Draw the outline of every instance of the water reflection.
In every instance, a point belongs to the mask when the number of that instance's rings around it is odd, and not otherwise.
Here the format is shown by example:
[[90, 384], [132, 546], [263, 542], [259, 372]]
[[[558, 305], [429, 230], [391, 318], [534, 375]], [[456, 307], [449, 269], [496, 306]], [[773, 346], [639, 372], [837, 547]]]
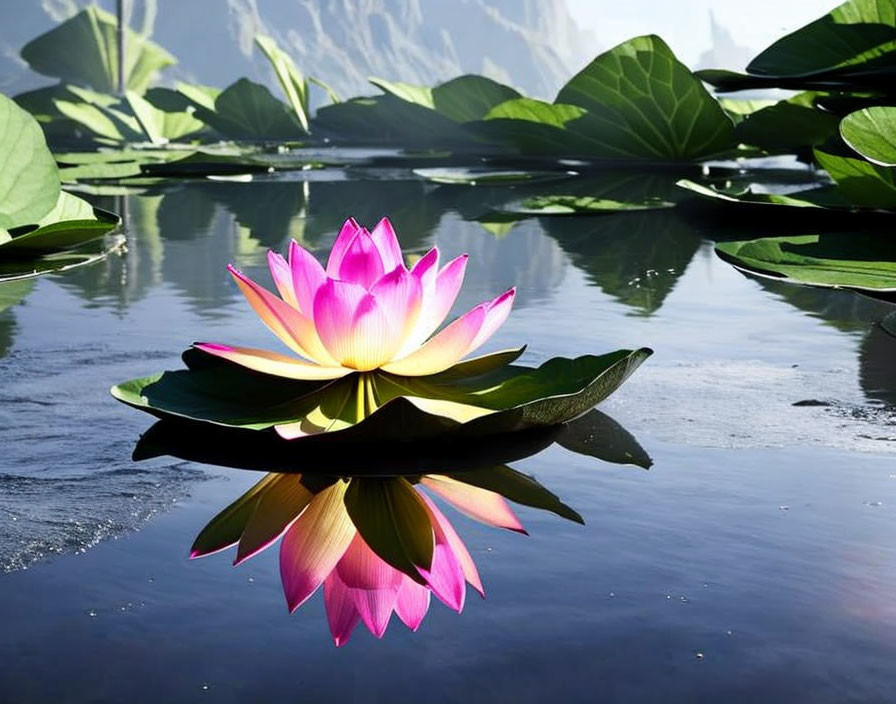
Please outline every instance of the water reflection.
[[485, 597], [484, 587], [469, 551], [434, 499], [439, 499], [465, 515], [490, 526], [520, 533], [526, 532], [507, 500], [583, 523], [579, 514], [530, 476], [514, 470], [505, 463], [534, 455], [555, 442], [571, 451], [619, 464], [651, 465], [649, 456], [632, 436], [607, 415], [595, 410], [570, 423], [526, 433], [495, 437], [470, 443], [362, 445], [343, 444], [335, 452], [303, 443], [303, 453], [272, 434], [160, 422], [141, 437], [133, 456], [137, 460], [163, 455], [239, 468], [277, 470], [269, 473], [208, 523], [193, 542], [191, 557], [202, 557], [236, 545], [235, 566], [254, 556], [281, 538], [279, 558], [282, 587], [291, 613], [322, 587], [326, 614], [335, 645], [344, 645], [360, 622], [378, 638], [383, 636], [393, 613], [411, 630], [417, 630], [428, 611], [432, 595], [456, 612], [463, 610], [467, 583]]
[[92, 303], [125, 309], [162, 283], [173, 283], [192, 308], [211, 316], [235, 293], [221, 269], [231, 260], [246, 269], [263, 265], [267, 248], [282, 251], [291, 237], [312, 250], [327, 251], [338, 231], [345, 212], [354, 212], [360, 222], [374, 223], [387, 214], [403, 236], [403, 248], [412, 255], [426, 249], [435, 236], [446, 253], [473, 252], [483, 280], [520, 284], [519, 307], [550, 297], [562, 281], [570, 260], [608, 294], [640, 313], [650, 314], [659, 308], [696, 250], [700, 239], [671, 211], [629, 213], [603, 216], [511, 219], [490, 226], [488, 219], [510, 203], [530, 196], [554, 193], [583, 194], [620, 200], [644, 198], [645, 193], [671, 199], [678, 197], [673, 183], [680, 174], [600, 173], [574, 180], [507, 187], [433, 186], [408, 175], [408, 171], [356, 169], [355, 180], [343, 180], [339, 172], [329, 172], [333, 180], [187, 181], [117, 200], [93, 197], [96, 204], [128, 213], [128, 257], [111, 259], [67, 276], [61, 283]]
[[30, 293], [34, 286], [33, 279], [6, 282], [0, 282], [0, 358], [4, 357], [11, 349], [16, 328], [16, 323], [12, 309], [17, 305]]

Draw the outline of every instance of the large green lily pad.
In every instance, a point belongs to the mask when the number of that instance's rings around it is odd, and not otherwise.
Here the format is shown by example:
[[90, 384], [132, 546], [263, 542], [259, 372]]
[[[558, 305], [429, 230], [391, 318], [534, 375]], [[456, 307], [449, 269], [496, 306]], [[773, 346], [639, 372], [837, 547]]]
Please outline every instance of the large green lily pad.
[[[555, 358], [535, 369], [506, 364], [507, 355], [497, 357], [498, 363], [489, 363], [491, 356], [464, 363], [441, 374], [424, 377], [400, 377], [379, 372], [363, 375], [354, 374], [333, 382], [297, 382], [250, 372], [235, 365], [210, 362], [207, 355], [184, 355], [193, 369], [166, 372], [118, 384], [111, 390], [114, 397], [134, 407], [157, 416], [208, 422], [232, 427], [258, 430], [298, 423], [305, 435], [301, 440], [336, 438], [356, 441], [378, 439], [413, 440], [453, 433], [478, 436], [560, 424], [584, 413], [616, 390], [652, 352], [643, 348], [573, 359]], [[375, 408], [363, 403], [372, 394], [376, 401]]]
[[34, 118], [9, 98], [0, 94], [0, 152], [3, 156], [3, 165], [0, 171], [0, 228], [7, 230], [38, 221], [55, 206], [60, 190], [60, 183], [55, 162], [48, 148], [41, 127]]
[[733, 148], [733, 123], [696, 77], [678, 60], [661, 38], [650, 35], [632, 39], [600, 55], [561, 89], [554, 102], [575, 105], [585, 109], [588, 113], [566, 125], [566, 130], [595, 143], [596, 155], [610, 158], [687, 161], [704, 158]]
[[[25, 45], [20, 52], [22, 57], [36, 72], [66, 81], [89, 86], [99, 91], [111, 93], [117, 90], [118, 66], [117, 22], [115, 16], [91, 4], [75, 16]], [[143, 36], [127, 28], [126, 33], [127, 51], [125, 65], [126, 87], [142, 93], [160, 69], [175, 63], [175, 59], [166, 51]]]
[[896, 240], [876, 233], [849, 232], [829, 234], [763, 238], [754, 240], [721, 243], [716, 245], [716, 251], [719, 256], [738, 268], [755, 274], [807, 285], [854, 290], [879, 299], [896, 301]]

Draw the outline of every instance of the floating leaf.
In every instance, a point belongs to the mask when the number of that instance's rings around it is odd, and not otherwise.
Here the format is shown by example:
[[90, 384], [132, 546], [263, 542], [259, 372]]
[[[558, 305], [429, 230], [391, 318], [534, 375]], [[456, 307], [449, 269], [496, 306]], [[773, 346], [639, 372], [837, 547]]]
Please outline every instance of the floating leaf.
[[0, 154], [4, 155], [2, 168], [0, 172], [0, 228], [8, 230], [18, 226], [35, 223], [52, 209], [56, 203], [60, 192], [60, 183], [55, 162], [46, 144], [43, 132], [35, 119], [7, 97], [0, 95]]
[[754, 192], [750, 187], [739, 186], [723, 187], [701, 184], [688, 179], [678, 180], [677, 185], [701, 197], [719, 201], [746, 205], [777, 206], [785, 206], [803, 208], [851, 209], [853, 206], [835, 187], [825, 186], [783, 194]]
[[456, 185], [511, 185], [563, 179], [570, 176], [570, 172], [538, 170], [499, 170], [483, 168], [450, 167], [426, 168], [414, 169], [413, 173], [433, 183]]
[[651, 35], [632, 39], [600, 55], [561, 89], [554, 102], [577, 105], [587, 110], [587, 114], [567, 124], [566, 129], [594, 143], [594, 155], [610, 158], [663, 160], [693, 160], [721, 153], [733, 147], [733, 124], [716, 101], [690, 71], [678, 61], [667, 45], [658, 37]]
[[116, 215], [94, 208], [88, 203], [77, 197], [62, 191], [56, 206], [33, 229], [21, 228], [11, 231], [12, 238], [0, 244], [0, 257], [8, 258], [17, 257], [31, 257], [74, 248], [111, 232], [119, 223], [119, 219]]
[[[354, 374], [331, 383], [291, 381], [255, 373], [228, 363], [213, 364], [206, 360], [191, 370], [168, 372], [122, 383], [112, 389], [112, 394], [121, 401], [153, 415], [208, 422], [257, 430], [294, 423], [302, 431], [301, 441], [342, 438], [353, 441], [377, 439], [415, 440], [455, 432], [474, 437], [564, 423], [582, 414], [615, 391], [652, 352], [645, 349], [619, 351], [598, 357], [588, 356], [573, 359], [555, 358], [535, 369], [510, 365], [463, 378], [450, 371], [427, 377], [398, 377], [378, 372], [369, 376], [378, 407], [358, 412], [359, 399], [366, 397]], [[184, 357], [194, 364], [205, 355]]]
[[639, 201], [620, 201], [598, 197], [557, 194], [528, 197], [517, 204], [511, 204], [503, 207], [502, 212], [525, 215], [534, 215], [541, 216], [597, 214], [611, 212], [652, 210], [674, 207], [675, 203], [656, 198]]
[[716, 245], [716, 251], [720, 257], [737, 267], [752, 273], [809, 285], [850, 289], [878, 298], [896, 301], [896, 240], [873, 233], [851, 232], [819, 235], [765, 238], [755, 240], [720, 243]]
[[846, 143], [865, 158], [877, 165], [891, 167], [896, 166], [896, 107], [871, 107], [850, 114], [843, 119], [840, 125], [840, 133]]
[[[25, 45], [20, 52], [22, 57], [36, 72], [70, 82], [87, 85], [97, 90], [111, 93], [117, 90], [118, 70], [117, 19], [95, 5], [90, 5], [75, 16]], [[125, 41], [127, 49], [125, 63], [126, 87], [142, 93], [159, 70], [175, 63], [175, 59], [164, 49], [127, 28]]]
[[485, 77], [476, 75], [463, 75], [434, 87], [430, 95], [432, 106], [437, 112], [457, 122], [462, 123], [481, 119], [494, 108], [508, 100], [521, 98], [520, 93], [510, 87]]

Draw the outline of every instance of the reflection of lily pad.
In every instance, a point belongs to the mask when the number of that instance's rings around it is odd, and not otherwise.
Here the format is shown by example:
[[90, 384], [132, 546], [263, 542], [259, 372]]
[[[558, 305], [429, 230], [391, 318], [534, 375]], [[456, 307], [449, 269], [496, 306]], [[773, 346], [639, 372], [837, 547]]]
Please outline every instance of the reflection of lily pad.
[[253, 373], [230, 364], [213, 364], [194, 354], [184, 356], [187, 361], [200, 360], [199, 368], [168, 372], [126, 382], [111, 389], [115, 398], [157, 416], [188, 419], [257, 430], [286, 425], [300, 427], [306, 441], [314, 436], [362, 440], [382, 439], [411, 440], [454, 432], [470, 436], [494, 434], [562, 423], [581, 415], [616, 390], [651, 353], [647, 348], [633, 351], [623, 350], [598, 357], [588, 356], [573, 359], [555, 358], [535, 369], [512, 365], [496, 367], [488, 362], [493, 356], [467, 362], [440, 374], [427, 377], [399, 377], [379, 372], [368, 374], [377, 404], [372, 413], [358, 412], [357, 394], [366, 392], [358, 374], [327, 383], [290, 381]]
[[449, 168], [427, 168], [415, 169], [414, 173], [430, 182], [442, 184], [473, 185], [483, 184], [496, 185], [511, 185], [523, 183], [530, 183], [568, 178], [572, 174], [568, 172], [556, 171], [511, 170], [497, 170], [481, 168], [447, 167]]
[[110, 244], [102, 240], [93, 241], [75, 249], [63, 252], [59, 252], [36, 257], [22, 258], [0, 261], [0, 282], [27, 278], [50, 273], [59, 273], [100, 261], [110, 254], [121, 249], [124, 243], [124, 236], [116, 236]]
[[597, 197], [558, 194], [550, 195], [534, 196], [503, 207], [502, 212], [524, 215], [536, 215], [540, 216], [597, 214], [611, 212], [653, 210], [674, 207], [674, 203], [657, 198], [638, 201], [621, 201]]
[[29, 280], [23, 280], [21, 281], [16, 281], [0, 282], [0, 313], [16, 305], [24, 299], [33, 288], [34, 282]]
[[751, 273], [808, 285], [849, 289], [885, 300], [896, 300], [896, 241], [878, 234], [848, 233], [765, 238], [749, 241], [718, 243], [716, 250], [720, 257], [737, 267]]

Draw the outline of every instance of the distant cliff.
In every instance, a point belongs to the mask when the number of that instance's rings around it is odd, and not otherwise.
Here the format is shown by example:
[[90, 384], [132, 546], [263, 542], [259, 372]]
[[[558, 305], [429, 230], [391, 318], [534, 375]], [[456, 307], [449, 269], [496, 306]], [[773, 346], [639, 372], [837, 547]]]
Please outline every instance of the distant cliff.
[[[274, 85], [268, 65], [251, 45], [255, 32], [270, 34], [293, 55], [300, 69], [329, 83], [341, 97], [376, 92], [365, 80], [370, 75], [409, 82], [432, 83], [464, 73], [480, 73], [508, 83], [536, 97], [552, 98], [560, 85], [599, 51], [592, 38], [578, 29], [568, 13], [564, 0], [188, 0], [135, 0], [130, 25], [151, 31], [154, 40], [176, 55], [181, 63], [168, 75], [223, 87], [242, 75]], [[45, 83], [17, 59], [20, 46], [87, 4], [86, 0], [42, 0], [28, 3], [2, 3], [0, 13], [0, 90], [11, 94]], [[99, 4], [114, 12], [114, 1], [105, 0]]]

